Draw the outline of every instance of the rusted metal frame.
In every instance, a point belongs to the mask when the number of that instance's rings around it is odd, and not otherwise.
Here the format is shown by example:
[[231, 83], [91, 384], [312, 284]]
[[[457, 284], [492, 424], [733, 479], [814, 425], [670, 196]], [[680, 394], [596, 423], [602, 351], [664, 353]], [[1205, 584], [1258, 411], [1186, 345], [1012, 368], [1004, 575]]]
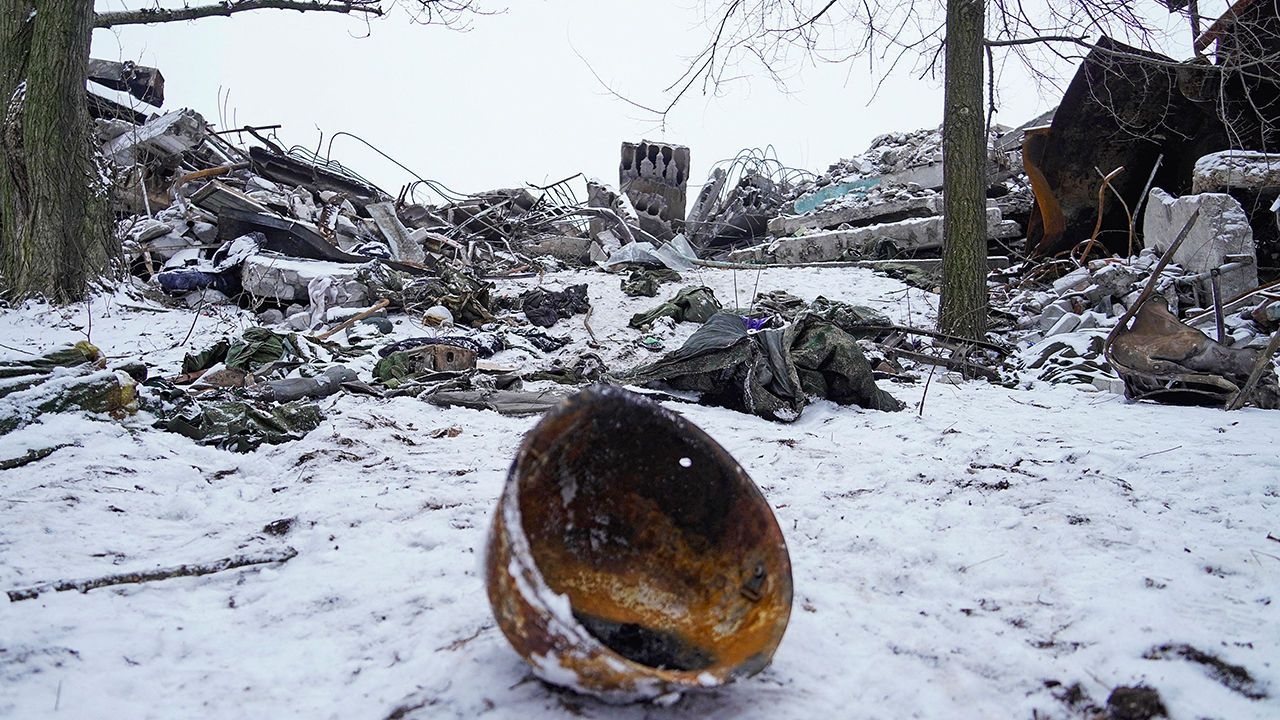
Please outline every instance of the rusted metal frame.
[[[1220, 402], [1225, 391], [1231, 397], [1241, 389], [1221, 376], [1193, 373], [1180, 373], [1174, 376], [1153, 375], [1145, 372], [1126, 369], [1127, 373], [1150, 385], [1161, 385], [1159, 389], [1141, 391], [1131, 396], [1134, 401], [1156, 397], [1168, 393], [1177, 393], [1181, 395], [1198, 395]], [[1217, 388], [1217, 392], [1188, 386], [1187, 383], [1197, 383]]]
[[[1094, 229], [1078, 261], [1081, 266], [1085, 264], [1096, 243], [1102, 227], [1105, 204], [1105, 194], [1110, 185], [1112, 179], [1125, 170], [1121, 165], [1109, 173], [1102, 176], [1102, 181], [1098, 191], [1098, 203], [1097, 218]], [[1127, 206], [1121, 197], [1121, 202], [1130, 218], [1130, 228], [1132, 228], [1132, 216], [1129, 212]], [[1132, 235], [1129, 242], [1132, 248]], [[1099, 175], [1103, 174], [1098, 169]]]
[[224, 175], [239, 170], [248, 168], [251, 165], [247, 162], [236, 163], [209, 168], [185, 174], [176, 179], [170, 188], [170, 196], [177, 200], [179, 188], [189, 182], [201, 179], [207, 179]]

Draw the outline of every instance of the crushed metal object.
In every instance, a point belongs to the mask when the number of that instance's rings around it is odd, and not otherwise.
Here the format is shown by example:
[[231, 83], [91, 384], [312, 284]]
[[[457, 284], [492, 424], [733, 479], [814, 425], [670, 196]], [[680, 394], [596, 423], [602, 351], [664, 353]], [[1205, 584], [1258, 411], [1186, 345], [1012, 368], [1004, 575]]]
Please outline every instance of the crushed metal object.
[[[1124, 381], [1126, 397], [1136, 400], [1149, 399], [1170, 404], [1228, 407], [1240, 392], [1258, 361], [1258, 351], [1251, 349], [1225, 347], [1199, 331], [1182, 323], [1170, 312], [1164, 299], [1156, 295], [1143, 303], [1136, 314], [1131, 327], [1118, 326], [1106, 344], [1106, 357]], [[1263, 409], [1280, 409], [1280, 389], [1274, 372], [1270, 372], [1251, 391], [1247, 401]]]
[[488, 594], [498, 625], [516, 650], [543, 680], [618, 703], [652, 699], [669, 693], [710, 688], [757, 673], [768, 665], [791, 616], [792, 586], [790, 562], [783, 536], [766, 500], [738, 463], [700, 428], [649, 400], [616, 387], [592, 386], [550, 411], [522, 441], [495, 514], [486, 557]]

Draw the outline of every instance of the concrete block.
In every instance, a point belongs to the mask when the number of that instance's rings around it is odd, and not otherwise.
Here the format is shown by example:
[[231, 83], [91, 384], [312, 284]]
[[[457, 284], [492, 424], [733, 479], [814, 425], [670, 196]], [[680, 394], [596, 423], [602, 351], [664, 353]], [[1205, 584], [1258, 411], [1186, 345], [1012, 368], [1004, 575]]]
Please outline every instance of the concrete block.
[[1055, 304], [1052, 304], [1045, 307], [1041, 312], [1039, 324], [1041, 328], [1047, 330], [1052, 327], [1063, 317], [1067, 314], [1067, 311]]
[[1115, 297], [1122, 296], [1130, 292], [1141, 279], [1141, 275], [1128, 267], [1115, 263], [1108, 263], [1092, 274], [1092, 281], [1097, 289], [1093, 294], [1086, 291], [1091, 300], [1096, 301], [1108, 296]]
[[1087, 268], [1078, 268], [1054, 281], [1053, 286], [1054, 291], [1058, 296], [1071, 292], [1079, 291], [1085, 289], [1089, 284], [1091, 280], [1091, 276]]
[[283, 301], [309, 302], [308, 284], [319, 278], [330, 277], [334, 279], [333, 288], [338, 292], [333, 304], [340, 305], [366, 303], [370, 295], [367, 287], [357, 281], [356, 276], [360, 265], [288, 258], [264, 255], [255, 255], [246, 259], [242, 266], [242, 283], [244, 290], [254, 296], [272, 298]]
[[1078, 331], [1093, 329], [1100, 327], [1108, 318], [1104, 315], [1100, 313], [1089, 311], [1080, 316], [1080, 321], [1075, 330]]
[[1023, 237], [1024, 234], [1021, 226], [1018, 222], [1011, 220], [1002, 220], [988, 227], [988, 239], [1010, 239]]
[[1124, 382], [1117, 378], [1113, 378], [1095, 375], [1092, 380], [1092, 385], [1102, 392], [1108, 392], [1119, 395], [1123, 395], [1125, 391]]
[[143, 125], [121, 135], [102, 146], [103, 154], [118, 164], [128, 166], [141, 159], [140, 152], [146, 152], [165, 158], [192, 149], [203, 141], [205, 134], [205, 121], [199, 114], [189, 109], [182, 109], [154, 118]]
[[535, 242], [525, 244], [521, 249], [525, 253], [532, 256], [549, 255], [560, 260], [573, 261], [585, 261], [589, 259], [589, 248], [592, 241], [588, 238], [580, 238], [564, 236], [550, 236], [540, 238]]
[[1260, 188], [1280, 186], [1280, 154], [1241, 150], [1227, 150], [1206, 155], [1197, 160], [1193, 172], [1193, 193], [1222, 192], [1232, 188]]
[[[1225, 264], [1227, 255], [1243, 255], [1256, 258], [1255, 244], [1248, 217], [1238, 201], [1224, 193], [1204, 193], [1176, 198], [1158, 188], [1152, 188], [1144, 216], [1144, 247], [1165, 249], [1170, 246], [1192, 213], [1197, 209], [1201, 211], [1198, 220], [1172, 259], [1191, 274], [1204, 272]], [[1255, 262], [1239, 270], [1222, 275], [1219, 279], [1223, 296], [1229, 298], [1253, 289], [1258, 285], [1257, 269]], [[1205, 279], [1200, 290], [1210, 293], [1210, 281]]]
[[[938, 217], [912, 219], [840, 231], [833, 231], [779, 239], [770, 246], [770, 251], [777, 262], [814, 262], [867, 257], [872, 255], [877, 244], [883, 241], [890, 241], [905, 251], [912, 251], [941, 248], [943, 243], [943, 219]], [[987, 208], [988, 231], [997, 230], [1001, 220], [998, 208]]]
[[1081, 324], [1081, 316], [1071, 313], [1066, 313], [1055, 322], [1045, 333], [1046, 338], [1075, 331]]
[[631, 201], [639, 214], [642, 228], [661, 240], [669, 239], [677, 230], [672, 223], [683, 221], [686, 215], [687, 185], [691, 163], [689, 147], [643, 140], [639, 143], [623, 142], [621, 146], [621, 159], [619, 169], [620, 189]]

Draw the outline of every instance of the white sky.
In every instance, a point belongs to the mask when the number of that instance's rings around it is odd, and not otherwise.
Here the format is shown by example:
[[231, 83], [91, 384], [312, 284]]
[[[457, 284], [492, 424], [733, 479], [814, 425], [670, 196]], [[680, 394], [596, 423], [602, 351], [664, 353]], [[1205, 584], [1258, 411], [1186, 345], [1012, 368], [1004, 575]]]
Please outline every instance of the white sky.
[[[506, 14], [476, 18], [469, 33], [412, 25], [403, 17], [385, 17], [368, 25], [347, 15], [267, 10], [189, 22], [94, 31], [94, 57], [129, 60], [160, 68], [166, 77], [166, 109], [192, 107], [220, 127], [279, 124], [282, 142], [315, 148], [321, 136], [344, 130], [361, 136], [422, 175], [464, 192], [529, 183], [546, 184], [580, 172], [616, 183], [619, 142], [644, 138], [689, 145], [693, 160], [692, 180], [697, 184], [714, 162], [733, 157], [740, 149], [772, 146], [784, 164], [814, 171], [863, 151], [877, 134], [936, 126], [941, 122], [942, 93], [938, 81], [919, 81], [899, 72], [869, 105], [876, 84], [864, 64], [795, 67], [788, 95], [762, 77], [732, 83], [720, 97], [689, 96], [668, 119], [667, 128], [603, 90], [579, 54], [616, 90], [652, 106], [666, 105], [662, 89], [675, 80], [708, 36], [695, 0], [648, 2], [609, 0], [510, 0]], [[334, 141], [332, 157], [394, 193], [411, 177], [345, 136]], [[996, 122], [1016, 126], [1056, 104], [1057, 95], [1041, 98], [1032, 87], [1015, 84], [1003, 90]], [[140, 6], [138, 2], [97, 0], [98, 10]]]

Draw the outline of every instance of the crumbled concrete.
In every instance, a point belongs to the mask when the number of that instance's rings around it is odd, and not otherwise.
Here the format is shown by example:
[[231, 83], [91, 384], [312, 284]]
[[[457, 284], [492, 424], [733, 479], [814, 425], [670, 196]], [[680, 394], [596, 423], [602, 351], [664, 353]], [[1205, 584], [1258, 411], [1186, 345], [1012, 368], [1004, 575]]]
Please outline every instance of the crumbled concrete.
[[[1246, 256], [1252, 264], [1220, 276], [1220, 286], [1224, 297], [1232, 297], [1258, 287], [1254, 239], [1248, 218], [1239, 202], [1226, 193], [1204, 193], [1176, 198], [1159, 188], [1153, 188], [1150, 193], [1144, 217], [1145, 246], [1163, 251], [1168, 249], [1195, 209], [1200, 211], [1199, 218], [1172, 259], [1192, 274], [1210, 271], [1229, 262], [1228, 256]], [[1208, 293], [1210, 280], [1201, 282], [1203, 292]]]

